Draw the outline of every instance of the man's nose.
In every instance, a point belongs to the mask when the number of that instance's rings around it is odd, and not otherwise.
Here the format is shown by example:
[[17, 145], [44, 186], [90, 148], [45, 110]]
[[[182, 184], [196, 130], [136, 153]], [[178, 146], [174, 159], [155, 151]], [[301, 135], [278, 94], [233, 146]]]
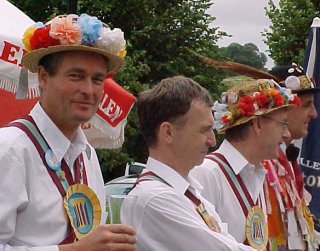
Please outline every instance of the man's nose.
[[213, 130], [211, 130], [210, 135], [208, 137], [207, 141], [207, 145], [210, 147], [214, 147], [216, 144], [216, 138]]
[[291, 138], [291, 134], [288, 128], [289, 127], [285, 127], [285, 129], [284, 129], [282, 137], [284, 141], [290, 140]]

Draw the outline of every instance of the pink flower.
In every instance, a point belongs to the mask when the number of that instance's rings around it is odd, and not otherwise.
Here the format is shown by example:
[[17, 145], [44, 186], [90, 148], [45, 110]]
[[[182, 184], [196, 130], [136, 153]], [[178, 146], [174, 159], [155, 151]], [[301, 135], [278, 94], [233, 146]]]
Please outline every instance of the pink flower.
[[57, 17], [52, 20], [51, 25], [50, 36], [53, 36], [52, 37], [60, 40], [61, 45], [80, 45], [81, 43], [82, 36], [80, 30], [80, 26], [74, 21], [77, 16], [73, 15], [68, 15], [65, 17]]

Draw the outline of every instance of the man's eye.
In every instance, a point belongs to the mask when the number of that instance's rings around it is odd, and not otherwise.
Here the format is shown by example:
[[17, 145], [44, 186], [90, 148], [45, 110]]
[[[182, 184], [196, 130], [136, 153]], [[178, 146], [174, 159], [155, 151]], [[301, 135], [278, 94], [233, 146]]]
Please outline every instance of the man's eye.
[[80, 79], [81, 77], [81, 75], [79, 74], [69, 74], [69, 78], [74, 79]]
[[104, 78], [93, 78], [93, 83], [99, 85], [103, 85], [104, 81]]

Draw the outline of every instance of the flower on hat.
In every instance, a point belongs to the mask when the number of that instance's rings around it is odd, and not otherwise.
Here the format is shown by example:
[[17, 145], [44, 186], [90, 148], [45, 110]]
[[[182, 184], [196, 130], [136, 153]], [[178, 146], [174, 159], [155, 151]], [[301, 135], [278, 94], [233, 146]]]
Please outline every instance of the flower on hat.
[[59, 40], [61, 45], [80, 45], [81, 43], [82, 35], [80, 31], [80, 27], [79, 24], [74, 22], [74, 17], [75, 19], [76, 15], [68, 15], [65, 17], [56, 17], [51, 21], [50, 28], [50, 33], [49, 31], [50, 36], [54, 38]]
[[258, 93], [254, 93], [255, 97], [255, 100], [259, 108], [261, 108], [265, 107], [265, 105], [269, 100], [269, 98], [267, 94], [263, 92], [256, 92]]
[[34, 50], [42, 48], [46, 48], [50, 46], [59, 45], [60, 43], [59, 39], [56, 39], [51, 36], [50, 37], [49, 31], [50, 33], [50, 26], [45, 26], [34, 30], [34, 33], [30, 37], [29, 41], [31, 50]]
[[126, 43], [123, 32], [120, 29], [116, 28], [112, 30], [103, 26], [102, 22], [97, 17], [84, 14], [79, 16], [72, 14], [55, 17], [52, 21], [45, 25], [40, 25], [38, 23], [28, 28], [25, 32], [22, 41], [27, 51], [30, 51], [51, 46], [62, 45], [85, 45], [94, 47], [109, 51], [110, 52], [119, 56], [124, 57], [126, 53]]
[[291, 104], [298, 106], [300, 105], [300, 100], [298, 96], [291, 93], [291, 90], [277, 86], [278, 89], [273, 88], [263, 89], [250, 95], [246, 95], [239, 98], [238, 102], [233, 106], [229, 104], [215, 102], [212, 108], [214, 112], [215, 126], [214, 124], [215, 129], [219, 130], [228, 126], [234, 123], [237, 119], [244, 118], [249, 118], [262, 112], [264, 112], [274, 108], [280, 107], [284, 105]]
[[103, 26], [101, 21], [96, 18], [98, 17], [93, 17], [86, 14], [81, 14], [77, 21], [77, 22], [80, 26], [82, 37], [82, 44], [89, 45], [93, 46], [98, 39], [99, 38], [99, 34], [100, 28], [101, 30]]
[[36, 29], [44, 26], [42, 22], [37, 22], [37, 23], [32, 26], [31, 26], [24, 32], [22, 40], [24, 45], [25, 45], [26, 50], [29, 51], [31, 50], [31, 46], [30, 41], [31, 36], [33, 35]]
[[280, 92], [278, 90], [274, 89], [270, 89], [268, 92], [269, 95], [273, 102], [273, 103], [270, 108], [273, 107], [277, 107], [283, 105], [284, 105], [284, 99]]
[[126, 44], [126, 42], [124, 38], [124, 34], [121, 30], [121, 29], [116, 28], [112, 30], [109, 28], [102, 28], [100, 31], [100, 36], [98, 40], [97, 41], [97, 47], [100, 48], [110, 51], [120, 56], [120, 57], [124, 57], [126, 52], [125, 48]]
[[254, 107], [255, 99], [254, 97], [247, 96], [243, 96], [245, 97], [241, 97], [237, 106], [240, 111], [240, 114], [244, 116], [253, 116], [255, 111], [255, 105]]

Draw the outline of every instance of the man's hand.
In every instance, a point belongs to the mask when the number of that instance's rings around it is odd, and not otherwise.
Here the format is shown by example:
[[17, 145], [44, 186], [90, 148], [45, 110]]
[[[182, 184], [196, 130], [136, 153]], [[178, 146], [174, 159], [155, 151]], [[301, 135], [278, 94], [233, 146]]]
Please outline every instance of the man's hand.
[[64, 245], [59, 245], [59, 251], [134, 251], [136, 242], [135, 231], [132, 227], [126, 225], [118, 224], [107, 224], [98, 226], [93, 232], [84, 238], [72, 244]]

